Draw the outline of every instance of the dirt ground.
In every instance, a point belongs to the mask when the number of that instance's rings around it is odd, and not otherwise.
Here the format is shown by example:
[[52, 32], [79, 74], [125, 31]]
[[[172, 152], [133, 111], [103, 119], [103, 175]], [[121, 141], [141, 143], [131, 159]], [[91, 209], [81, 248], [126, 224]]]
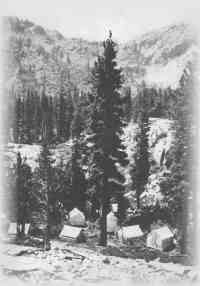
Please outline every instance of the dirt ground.
[[[91, 243], [89, 245], [85, 243], [78, 244], [71, 241], [52, 240], [51, 243], [51, 250], [46, 252], [39, 248], [20, 245], [13, 243], [5, 243], [1, 245], [1, 255], [0, 260], [1, 276], [0, 285], [11, 285], [20, 286], [27, 285], [42, 285], [55, 286], [68, 285], [72, 286], [98, 285], [142, 285], [148, 283], [148, 285], [169, 285], [174, 284], [179, 285], [200, 285], [200, 281], [199, 270], [197, 266], [185, 266], [180, 264], [176, 264], [172, 262], [163, 263], [159, 261], [160, 258], [153, 257], [149, 262], [144, 259], [129, 258], [127, 246], [126, 252], [122, 251], [123, 247], [116, 246], [115, 242], [110, 240], [107, 249]], [[134, 246], [129, 246], [129, 253], [132, 248]]]

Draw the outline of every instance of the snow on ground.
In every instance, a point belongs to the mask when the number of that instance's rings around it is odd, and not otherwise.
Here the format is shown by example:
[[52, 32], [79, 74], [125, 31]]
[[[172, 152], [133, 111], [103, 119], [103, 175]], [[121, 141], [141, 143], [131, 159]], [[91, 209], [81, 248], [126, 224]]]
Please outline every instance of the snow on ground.
[[[170, 148], [172, 140], [172, 133], [170, 129], [171, 121], [166, 119], [151, 118], [150, 123], [151, 123], [150, 134], [149, 133], [150, 146], [156, 145], [151, 148], [152, 154], [156, 162], [159, 164], [161, 155], [164, 148], [166, 151]], [[38, 165], [38, 158], [41, 150], [41, 146], [37, 144], [24, 144], [8, 143], [8, 145], [1, 148], [1, 152], [8, 160], [11, 164], [16, 163], [17, 155], [19, 151], [23, 159], [26, 159], [27, 164], [34, 170]], [[135, 149], [135, 137], [137, 126], [131, 121], [124, 129], [124, 134], [122, 139], [126, 147], [127, 152], [129, 160], [131, 160]], [[67, 142], [57, 145], [56, 148], [52, 149], [52, 158], [56, 161], [54, 162], [57, 166], [61, 161], [68, 161], [71, 155], [72, 140], [67, 141]]]
[[32, 170], [34, 170], [38, 165], [37, 159], [41, 150], [41, 147], [42, 146], [33, 144], [34, 145], [25, 144], [21, 144], [9, 143], [7, 147], [6, 154], [11, 161], [15, 163], [16, 163], [17, 155], [18, 152], [20, 152], [22, 159], [26, 159], [27, 164], [31, 167]]
[[170, 148], [173, 140], [172, 121], [167, 119], [159, 118], [151, 118], [150, 121], [151, 126], [149, 136], [149, 143], [151, 147], [151, 150], [153, 158], [159, 166], [161, 157], [163, 151], [164, 149], [166, 153]]
[[162, 193], [160, 191], [160, 182], [161, 174], [159, 173], [155, 174], [153, 174], [149, 176], [149, 182], [147, 183], [146, 190], [141, 194], [140, 198], [143, 204], [143, 205], [150, 206], [154, 206], [158, 203], [161, 203], [164, 197]]
[[[197, 286], [199, 281], [198, 271], [198, 267], [194, 266], [184, 266], [179, 264], [167, 263], [161, 263], [156, 260], [147, 263], [141, 259], [133, 259], [105, 256], [100, 253], [101, 247], [95, 250], [86, 248], [83, 244], [73, 244], [66, 242], [56, 240], [52, 242], [52, 249], [47, 252], [40, 251], [34, 248], [21, 246], [13, 244], [3, 244], [0, 265], [2, 272], [1, 285], [8, 285], [23, 285], [26, 283], [29, 285], [45, 285], [54, 286], [69, 285], [73, 286], [98, 284], [99, 285], [124, 285], [128, 286], [135, 285], [140, 285], [146, 283], [150, 285], [170, 285], [175, 282], [178, 285], [188, 285], [192, 282]], [[65, 258], [73, 256], [72, 253], [85, 256], [85, 260], [77, 259], [76, 255], [71, 260]], [[23, 255], [19, 256], [20, 251], [25, 251]], [[28, 250], [30, 254], [24, 254]]]
[[[160, 166], [160, 161], [164, 150], [165, 154], [170, 148], [172, 144], [173, 138], [172, 121], [167, 119], [159, 118], [150, 118], [149, 144], [152, 157], [158, 166]], [[160, 186], [159, 188], [160, 180], [162, 175], [162, 171], [161, 173], [153, 174], [149, 177], [149, 183], [145, 192], [141, 195], [141, 199], [148, 204], [156, 204], [157, 201], [161, 201], [163, 197], [160, 191]], [[131, 121], [124, 129], [123, 141], [126, 147], [128, 158], [131, 164], [133, 163], [133, 156], [136, 150], [135, 137], [137, 130], [137, 125]], [[124, 170], [127, 185], [131, 182], [131, 179], [129, 170], [130, 166]], [[126, 197], [134, 201], [131, 197], [135, 198], [135, 193], [133, 190], [126, 194]], [[165, 158], [163, 162], [165, 164]]]
[[[154, 160], [155, 160], [158, 165], [160, 164], [160, 160], [163, 150], [168, 151], [172, 143], [173, 137], [173, 133], [171, 128], [172, 122], [171, 120], [160, 118], [150, 118], [149, 144], [151, 148], [151, 152]], [[135, 137], [137, 130], [137, 126], [135, 123], [131, 122], [124, 128], [124, 133], [122, 139], [126, 148], [128, 156], [128, 158], [131, 162], [133, 159], [133, 155], [135, 151]]]
[[[41, 151], [41, 145], [33, 144], [31, 145], [27, 144], [23, 144], [9, 143], [6, 147], [1, 149], [1, 151], [11, 165], [16, 162], [17, 158], [17, 154], [19, 151], [23, 160], [26, 160], [26, 162], [31, 168], [33, 172], [36, 167], [38, 167], [38, 158]], [[58, 144], [55, 149], [52, 149], [52, 159], [55, 159], [54, 163], [55, 165], [60, 164], [61, 160], [65, 161], [66, 160], [68, 161], [71, 155], [71, 152], [72, 142], [70, 139], [69, 141], [61, 144]]]

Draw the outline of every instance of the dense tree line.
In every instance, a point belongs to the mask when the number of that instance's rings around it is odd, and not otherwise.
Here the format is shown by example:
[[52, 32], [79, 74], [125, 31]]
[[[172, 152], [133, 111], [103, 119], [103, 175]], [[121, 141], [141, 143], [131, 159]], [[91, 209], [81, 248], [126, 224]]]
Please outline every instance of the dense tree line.
[[[73, 135], [71, 132], [71, 127], [72, 121], [74, 125], [73, 129], [78, 128], [80, 133], [87, 129], [87, 125], [89, 114], [90, 103], [93, 91], [89, 94], [81, 93], [75, 88], [67, 91], [61, 87], [60, 95], [53, 97], [47, 96], [45, 93], [45, 89], [40, 93], [33, 90], [27, 90], [26, 95], [22, 96], [13, 92], [9, 93], [9, 105], [8, 112], [12, 118], [10, 124], [8, 125], [9, 139], [17, 143], [31, 144], [36, 143], [40, 144], [42, 141], [42, 137], [44, 125], [44, 121], [48, 122], [45, 125], [48, 141], [52, 144], [57, 144], [69, 140]], [[160, 89], [146, 87], [145, 89], [148, 99], [148, 113], [150, 117], [159, 117], [173, 119], [172, 110], [177, 101], [176, 92], [170, 88], [164, 91]], [[122, 111], [124, 115], [124, 121], [128, 123], [132, 118], [137, 121], [140, 110], [138, 103], [138, 99], [140, 92], [132, 93], [130, 87], [124, 87], [122, 91], [123, 102], [121, 102], [122, 107]], [[73, 121], [73, 117], [77, 117], [77, 113], [80, 118], [77, 122]]]
[[61, 93], [59, 97], [50, 97], [45, 95], [45, 90], [40, 94], [29, 89], [26, 96], [22, 97], [19, 95], [11, 94], [12, 98], [10, 101], [10, 107], [9, 112], [14, 113], [12, 124], [10, 124], [10, 139], [16, 143], [32, 144], [35, 143], [41, 144], [43, 135], [47, 136], [47, 139], [50, 144], [56, 144], [67, 141], [71, 138], [71, 126], [73, 119], [78, 112], [80, 119], [80, 124], [75, 128], [79, 128], [79, 133], [82, 132], [85, 127], [85, 120], [87, 117], [87, 94], [76, 95], [77, 90], [69, 93]]
[[146, 97], [145, 102], [145, 107], [149, 117], [172, 119], [173, 119], [173, 113], [174, 107], [177, 102], [177, 90], [170, 87], [163, 89], [155, 87], [147, 87], [143, 81], [142, 84], [138, 86], [137, 91], [131, 95], [132, 100], [127, 102], [130, 107], [130, 104], [132, 108], [130, 108], [131, 115], [130, 118], [131, 118], [136, 122], [137, 122], [139, 114], [140, 112], [141, 114], [142, 102], [140, 105], [141, 91], [144, 92]]

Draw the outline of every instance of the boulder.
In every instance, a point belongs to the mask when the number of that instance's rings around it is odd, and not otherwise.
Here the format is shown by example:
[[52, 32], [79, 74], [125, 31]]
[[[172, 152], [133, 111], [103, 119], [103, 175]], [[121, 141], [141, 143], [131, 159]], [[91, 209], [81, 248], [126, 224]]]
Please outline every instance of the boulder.
[[68, 225], [64, 225], [64, 226], [60, 234], [60, 238], [69, 238], [74, 239], [78, 242], [85, 242], [86, 240], [85, 234], [84, 233], [84, 229], [80, 227], [76, 227]]
[[170, 229], [169, 230], [168, 226], [164, 226], [157, 229], [154, 229], [148, 234], [146, 242], [146, 246], [149, 247], [157, 249], [163, 251], [165, 251], [169, 249], [173, 246], [173, 240], [174, 236]]
[[85, 215], [82, 213], [84, 212], [82, 212], [76, 208], [74, 208], [69, 214], [69, 223], [74, 226], [84, 226], [86, 223]]
[[116, 216], [115, 216], [113, 212], [109, 212], [111, 213], [108, 213], [107, 218], [107, 233], [116, 233], [118, 230], [118, 220]]
[[139, 225], [134, 225], [130, 226], [122, 227], [118, 232], [118, 236], [119, 240], [123, 241], [127, 241], [133, 239], [133, 238], [142, 237], [144, 234], [141, 229]]

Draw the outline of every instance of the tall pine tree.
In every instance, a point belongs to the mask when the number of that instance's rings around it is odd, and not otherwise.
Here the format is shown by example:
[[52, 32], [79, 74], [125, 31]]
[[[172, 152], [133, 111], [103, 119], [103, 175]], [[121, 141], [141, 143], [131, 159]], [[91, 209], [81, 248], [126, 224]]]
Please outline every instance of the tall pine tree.
[[[195, 184], [197, 164], [192, 152], [197, 151], [197, 147], [194, 146], [197, 141], [197, 125], [193, 105], [196, 99], [195, 88], [195, 72], [194, 65], [190, 64], [184, 72], [180, 82], [180, 86], [177, 91], [177, 103], [173, 110], [173, 114], [174, 140], [173, 145], [167, 155], [167, 161], [166, 163], [169, 169], [170, 173], [165, 175], [161, 184], [161, 190], [164, 194], [169, 209], [173, 217], [174, 224], [181, 230], [182, 234], [181, 249], [182, 253], [187, 253], [192, 252], [191, 248], [195, 248], [194, 238], [196, 237], [195, 233], [196, 223], [196, 193]], [[190, 218], [190, 214], [192, 218], [192, 222]]]
[[42, 149], [39, 158], [39, 166], [36, 172], [36, 179], [39, 191], [38, 192], [38, 196], [35, 196], [37, 208], [39, 207], [38, 210], [44, 213], [43, 217], [44, 221], [43, 222], [46, 226], [44, 234], [44, 249], [49, 251], [50, 247], [50, 210], [53, 198], [52, 193], [52, 189], [53, 183], [54, 171], [52, 166], [53, 162], [49, 148], [50, 148], [50, 143], [49, 132], [50, 128], [48, 120], [49, 120], [49, 105], [48, 100], [44, 92], [43, 94], [42, 99], [42, 108], [43, 112], [42, 116]]
[[103, 43], [104, 51], [103, 55], [98, 57], [93, 70], [93, 78], [94, 96], [93, 113], [91, 117], [90, 130], [91, 131], [90, 138], [92, 145], [92, 160], [90, 168], [95, 182], [100, 204], [100, 245], [107, 245], [107, 232], [106, 217], [109, 210], [109, 206], [110, 200], [113, 196], [117, 199], [121, 198], [124, 188], [124, 178], [118, 169], [118, 165], [126, 166], [127, 162], [124, 145], [123, 147], [120, 137], [123, 131], [123, 118], [122, 99], [119, 92], [122, 82], [121, 70], [117, 68], [116, 57], [116, 46], [111, 37], [112, 35], [110, 31], [110, 37]]
[[72, 155], [70, 163], [71, 179], [71, 196], [73, 207], [78, 207], [80, 210], [85, 211], [86, 191], [86, 183], [85, 174], [82, 168], [83, 163], [82, 160], [84, 152], [84, 143], [83, 139], [84, 137], [82, 133], [83, 118], [81, 118], [81, 109], [79, 104], [77, 103], [73, 118], [71, 125], [71, 135], [73, 142], [72, 151]]
[[138, 95], [137, 100], [136, 106], [135, 113], [137, 117], [137, 123], [138, 125], [136, 137], [136, 150], [134, 156], [134, 164], [132, 168], [131, 175], [132, 177], [133, 187], [135, 187], [136, 191], [137, 208], [140, 209], [140, 197], [141, 193], [145, 190], [145, 185], [147, 184], [149, 173], [150, 166], [149, 153], [149, 133], [148, 135], [149, 129], [149, 123], [150, 103], [150, 99], [148, 95], [148, 90], [143, 85]]
[[20, 154], [18, 151], [17, 157], [17, 161], [15, 171], [16, 181], [15, 190], [16, 194], [17, 214], [17, 234], [20, 235], [24, 235], [25, 228], [25, 224], [30, 214], [29, 211], [30, 202], [30, 198], [32, 190], [32, 174], [31, 169], [24, 160], [23, 162]]

